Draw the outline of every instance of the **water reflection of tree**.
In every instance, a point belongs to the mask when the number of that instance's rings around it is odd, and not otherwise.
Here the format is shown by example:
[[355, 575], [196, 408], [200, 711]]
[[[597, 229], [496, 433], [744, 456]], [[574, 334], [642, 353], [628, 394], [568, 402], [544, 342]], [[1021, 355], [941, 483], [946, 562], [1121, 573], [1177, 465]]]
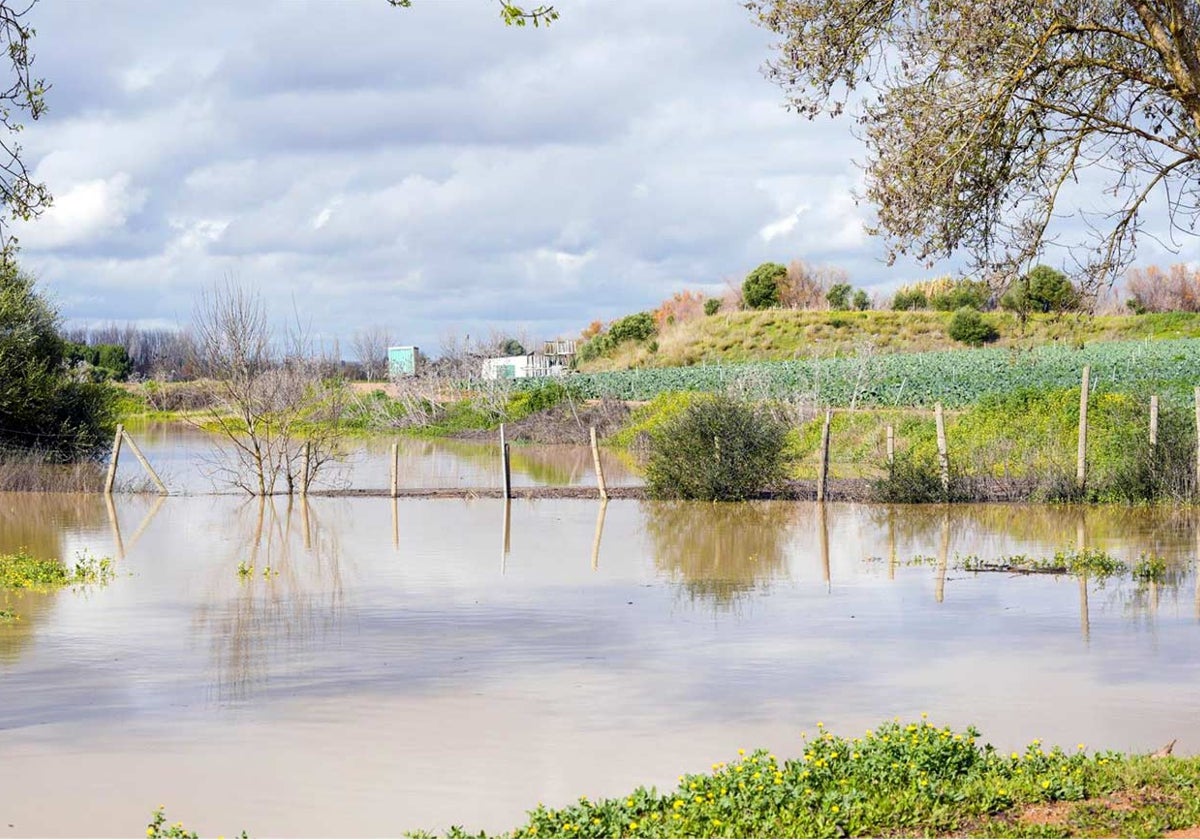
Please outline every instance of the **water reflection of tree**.
[[786, 576], [789, 527], [795, 520], [796, 506], [784, 503], [728, 503], [658, 502], [643, 504], [645, 527], [653, 542], [655, 565], [671, 577], [693, 601], [700, 600], [710, 602], [718, 609], [730, 609], [745, 595], [765, 587], [774, 579]]
[[[241, 505], [235, 519], [238, 533], [246, 535], [238, 551], [217, 567], [212, 597], [199, 607], [194, 621], [198, 631], [210, 639], [213, 671], [213, 690], [219, 703], [241, 700], [266, 687], [274, 670], [294, 666], [296, 660], [310, 661], [315, 643], [335, 628], [340, 620], [344, 604], [340, 548], [335, 532], [324, 524], [314, 508], [304, 499], [289, 501], [281, 513], [274, 499], [262, 498]], [[254, 567], [253, 573], [243, 577], [238, 574], [239, 563]], [[237, 587], [232, 597], [227, 597], [231, 587]]]
[[[65, 557], [64, 534], [70, 531], [101, 529], [104, 525], [108, 513], [99, 494], [19, 493], [2, 493], [0, 497], [0, 552], [7, 553], [23, 549], [35, 557], [60, 559], [69, 564], [75, 558]], [[0, 622], [0, 661], [15, 662], [34, 637], [37, 625], [52, 611], [58, 592], [10, 592], [0, 591], [0, 609], [13, 611], [20, 619]]]
[[968, 547], [988, 537], [1006, 537], [1017, 541], [1038, 543], [1056, 549], [1076, 547], [1081, 535], [1088, 545], [1101, 548], [1120, 542], [1136, 540], [1138, 552], [1168, 553], [1190, 540], [1200, 522], [1197, 510], [1178, 507], [1139, 508], [1119, 505], [1097, 506], [1003, 504], [942, 505], [867, 506], [868, 515], [877, 527], [894, 529], [890, 532], [897, 542], [930, 546], [921, 553], [931, 554], [939, 539], [944, 515], [948, 514], [953, 544]]

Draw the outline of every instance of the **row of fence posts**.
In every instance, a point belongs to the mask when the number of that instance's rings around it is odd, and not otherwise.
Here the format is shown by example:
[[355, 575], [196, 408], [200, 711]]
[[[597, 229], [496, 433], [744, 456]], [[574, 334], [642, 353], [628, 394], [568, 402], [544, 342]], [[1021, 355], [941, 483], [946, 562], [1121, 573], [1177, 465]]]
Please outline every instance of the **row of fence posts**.
[[[1088, 411], [1090, 388], [1090, 366], [1085, 366], [1082, 371], [1078, 432], [1076, 483], [1081, 490], [1086, 486], [1087, 464]], [[817, 479], [817, 501], [824, 501], [826, 497], [830, 459], [830, 444], [833, 409], [826, 409], [821, 435]], [[950, 465], [943, 407], [939, 401], [934, 407], [939, 470], [943, 492], [948, 493], [950, 488]], [[1159, 395], [1151, 395], [1149, 410], [1149, 444], [1156, 448], [1158, 441]], [[1197, 442], [1195, 471], [1197, 486], [1200, 487], [1200, 387], [1195, 387], [1194, 395]], [[895, 430], [889, 423], [886, 427], [886, 457], [889, 470], [893, 470], [895, 463]]]

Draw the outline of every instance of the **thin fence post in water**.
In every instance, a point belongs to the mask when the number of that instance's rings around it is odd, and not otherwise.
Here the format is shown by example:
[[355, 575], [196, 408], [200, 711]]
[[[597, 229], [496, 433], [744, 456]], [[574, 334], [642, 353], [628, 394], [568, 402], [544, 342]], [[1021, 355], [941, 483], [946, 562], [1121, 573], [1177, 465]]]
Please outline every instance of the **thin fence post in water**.
[[1082, 374], [1078, 435], [1076, 484], [1079, 490], [1084, 489], [1086, 478], [1087, 415], [1089, 396], [1089, 388], [1090, 366], [1084, 366]]
[[306, 496], [308, 492], [311, 472], [311, 451], [312, 445], [310, 440], [306, 440], [304, 446], [303, 469], [301, 480], [301, 495]]
[[889, 472], [889, 478], [894, 474], [894, 458], [895, 448], [894, 427], [890, 424], [886, 426], [886, 453]]
[[817, 481], [817, 501], [822, 503], [825, 499], [828, 474], [832, 409], [827, 409], [822, 429], [819, 467]]
[[[113, 489], [120, 451], [124, 434], [124, 428], [122, 424], [117, 424], [112, 451], [104, 488], [104, 493], [111, 494]], [[1197, 418], [1200, 419], [1200, 407], [1197, 411]], [[1200, 394], [1200, 388], [1197, 393]]]
[[1152, 448], [1156, 447], [1158, 440], [1159, 400], [1158, 395], [1151, 395], [1150, 400], [1149, 442]]
[[607, 501], [608, 497], [598, 446], [595, 426], [589, 428], [590, 434], [590, 441], [600, 498]]
[[500, 424], [500, 447], [503, 487], [503, 496], [506, 500], [511, 498], [511, 481], [508, 443], [506, 441], [505, 428], [505, 424]]
[[399, 446], [398, 442], [393, 442], [391, 446], [390, 485], [390, 495], [392, 499], [397, 498], [399, 486]]
[[137, 459], [157, 486], [161, 495], [169, 495], [168, 489], [146, 458], [131, 436], [122, 429], [122, 436]]
[[941, 483], [944, 495], [948, 496], [950, 483], [948, 451], [942, 403], [938, 402], [935, 406], [935, 415], [937, 443]]

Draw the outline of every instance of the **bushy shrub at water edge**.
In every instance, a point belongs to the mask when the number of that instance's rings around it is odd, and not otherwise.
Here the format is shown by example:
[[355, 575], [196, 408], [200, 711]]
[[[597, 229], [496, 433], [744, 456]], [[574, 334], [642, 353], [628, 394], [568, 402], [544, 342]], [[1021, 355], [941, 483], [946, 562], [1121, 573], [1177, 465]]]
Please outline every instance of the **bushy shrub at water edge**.
[[653, 497], [721, 501], [741, 500], [778, 486], [785, 478], [784, 448], [787, 427], [765, 408], [721, 395], [695, 401], [674, 418], [664, 424], [651, 435], [646, 475], [648, 490]]

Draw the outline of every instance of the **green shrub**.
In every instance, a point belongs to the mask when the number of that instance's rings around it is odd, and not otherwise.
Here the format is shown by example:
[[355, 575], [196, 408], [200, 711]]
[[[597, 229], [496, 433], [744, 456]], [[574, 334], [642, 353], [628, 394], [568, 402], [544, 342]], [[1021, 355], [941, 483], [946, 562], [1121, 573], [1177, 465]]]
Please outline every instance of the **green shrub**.
[[935, 455], [924, 452], [897, 452], [885, 476], [873, 482], [871, 499], [883, 503], [913, 503], [917, 504], [950, 501], [960, 495], [955, 491], [959, 484], [955, 475], [951, 475], [950, 492], [946, 491], [942, 484], [940, 466]]
[[951, 287], [944, 291], [938, 292], [930, 297], [929, 304], [933, 309], [940, 311], [954, 311], [965, 307], [980, 310], [986, 309], [992, 293], [986, 281], [975, 281], [964, 277], [955, 281]]
[[892, 301], [892, 309], [896, 311], [902, 311], [923, 310], [928, 308], [929, 302], [924, 291], [918, 288], [902, 289], [896, 292]]
[[607, 333], [614, 345], [627, 341], [634, 340], [638, 341], [648, 339], [654, 336], [656, 328], [652, 314], [648, 312], [641, 312], [626, 316], [613, 322]]
[[870, 298], [864, 290], [860, 289], [855, 291], [852, 300], [852, 305], [855, 310], [862, 311], [869, 309], [870, 305]]
[[847, 283], [837, 283], [832, 285], [826, 294], [826, 299], [831, 309], [840, 311], [850, 309], [850, 298], [852, 287]]
[[646, 475], [649, 492], [653, 497], [719, 501], [740, 500], [777, 486], [785, 479], [784, 449], [786, 427], [766, 409], [722, 396], [695, 401], [675, 418], [664, 424], [651, 437]]
[[978, 310], [967, 307], [963, 307], [954, 312], [948, 327], [948, 335], [953, 339], [975, 347], [998, 339], [999, 334], [993, 325], [984, 319]]
[[525, 355], [526, 351], [522, 343], [514, 338], [508, 338], [501, 342], [498, 348], [500, 355], [505, 356], [516, 356]]
[[780, 264], [768, 262], [760, 265], [746, 276], [742, 286], [743, 300], [746, 309], [765, 309], [780, 306], [780, 283], [787, 273], [786, 267]]
[[706, 316], [711, 316], [716, 314], [720, 310], [722, 301], [718, 298], [708, 298], [704, 304], [704, 312]]
[[1018, 279], [1001, 299], [1001, 307], [1024, 315], [1031, 312], [1046, 313], [1071, 311], [1079, 308], [1081, 301], [1080, 294], [1064, 273], [1044, 265], [1040, 265], [1033, 268], [1029, 273]]

